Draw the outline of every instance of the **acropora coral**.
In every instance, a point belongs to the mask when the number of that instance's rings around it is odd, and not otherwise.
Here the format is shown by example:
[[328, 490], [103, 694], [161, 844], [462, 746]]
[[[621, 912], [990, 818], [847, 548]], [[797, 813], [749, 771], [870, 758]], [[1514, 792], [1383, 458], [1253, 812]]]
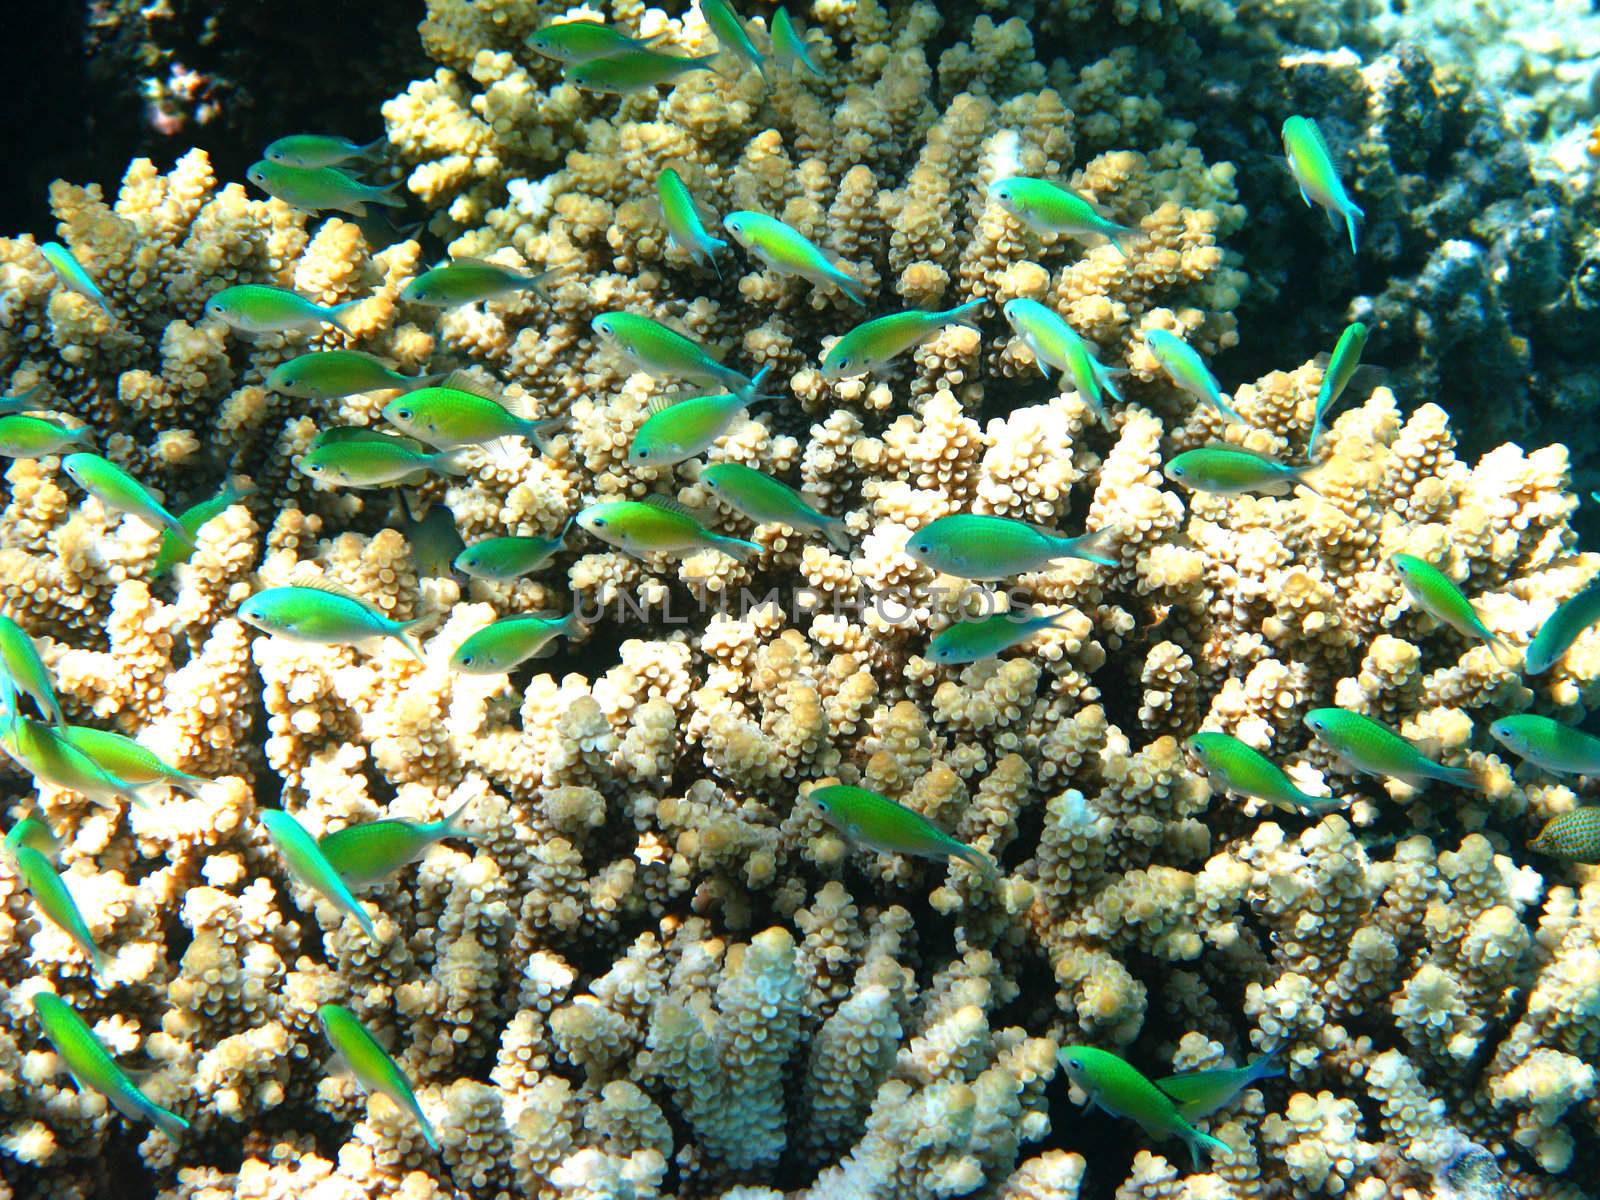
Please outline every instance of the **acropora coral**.
[[[1245, 339], [1240, 304], [1270, 276], [1285, 310], [1313, 291], [1330, 349], [1353, 297], [1346, 239], [1301, 205], [1279, 158], [1274, 234], [1256, 238], [1222, 139], [1173, 110], [1135, 42], [1232, 19], [1222, 0], [1057, 5], [1036, 24], [893, 0], [818, 0], [793, 8], [820, 74], [725, 64], [622, 99], [578, 90], [526, 40], [553, 19], [602, 19], [668, 53], [706, 55], [718, 44], [696, 9], [429, 0], [420, 39], [437, 68], [383, 105], [389, 169], [428, 218], [426, 234], [375, 245], [352, 220], [314, 217], [218, 177], [205, 153], [131, 164], [116, 195], [60, 181], [49, 192], [58, 236], [105, 292], [110, 311], [59, 285], [32, 235], [0, 240], [0, 374], [93, 430], [100, 450], [179, 513], [233, 485], [241, 490], [170, 572], [155, 572], [164, 532], [85, 497], [52, 456], [11, 463], [0, 520], [0, 609], [34, 638], [69, 722], [126, 733], [209, 786], [106, 804], [5, 768], [5, 824], [37, 816], [62, 839], [57, 865], [107, 962], [101, 974], [0, 868], [0, 1189], [13, 1196], [388, 1200], [454, 1196], [645, 1200], [1068, 1200], [1083, 1195], [1193, 1200], [1494, 1194], [1577, 1200], [1599, 1155], [1600, 873], [1526, 848], [1583, 788], [1521, 765], [1488, 734], [1495, 719], [1525, 710], [1576, 721], [1600, 694], [1600, 633], [1591, 628], [1543, 675], [1421, 613], [1389, 559], [1413, 554], [1465, 591], [1488, 632], [1519, 649], [1600, 567], [1578, 544], [1568, 448], [1507, 443], [1460, 458], [1449, 390], [1353, 382], [1319, 440], [1313, 494], [1217, 496], [1173, 486], [1162, 465], [1211, 444], [1302, 462], [1324, 371], [1317, 358], [1235, 379], [1226, 352]], [[332, 487], [297, 468], [330, 427], [380, 428], [392, 390], [309, 401], [267, 387], [273, 369], [310, 350], [354, 347], [409, 375], [453, 371], [562, 432], [461, 451], [465, 471], [379, 491]], [[629, 447], [669, 384], [627, 367], [590, 326], [612, 310], [651, 317], [702, 341], [776, 393], [705, 453], [788, 481], [845, 530], [851, 547], [733, 511], [702, 480], [703, 461], [642, 466]], [[509, 580], [432, 571], [403, 532], [428, 505], [445, 507], [467, 545], [495, 535], [554, 538], [587, 506], [659, 495], [683, 502], [760, 553], [633, 557], [573, 526], [544, 568]], [[1080, 1109], [1056, 1051], [1073, 1044], [1114, 1051], [1152, 1078], [1277, 1055], [1285, 1077], [1259, 1079], [1198, 1126], [1230, 1149], [1192, 1171], [1186, 1146]], [[279, 808], [315, 837], [385, 816], [464, 829], [360, 896], [375, 939], [289, 870], [259, 818]], [[729, 249], [704, 262], [669, 241], [652, 202], [667, 167], [711, 210], [767, 212], [840, 257], [868, 305]], [[906, 543], [933, 520], [962, 512], [1102, 535], [1099, 562], [1069, 559], [986, 590], [923, 566]], [[62, 995], [157, 1104], [192, 1126], [176, 1143], [74, 1086], [32, 1016], [41, 989]], [[346, 589], [421, 644], [315, 645], [255, 631], [239, 611], [252, 594], [315, 582]], [[1330, 704], [1384, 722], [1475, 783], [1413, 785], [1351, 774], [1301, 721]], [[976, 859], [877, 854], [842, 837], [807, 794], [832, 783], [888, 796], [975, 852]], [[1120, 378], [1104, 412], [1050, 380], [1000, 312], [1014, 298], [1048, 304]], [[1231, 733], [1337, 812], [1282, 812], [1215, 787], [1182, 742], [1199, 730]], [[822, 355], [867, 316], [987, 304], [869, 376], [830, 378]], [[1030, 231], [986, 192], [1010, 175], [1059, 180], [1131, 233], [1118, 245]], [[327, 1069], [321, 1009], [339, 1005], [395, 1057], [428, 1124]], [[433, 244], [519, 272], [560, 271], [538, 290], [440, 311], [401, 296], [439, 258]], [[460, 644], [499, 617], [577, 613], [556, 653], [508, 676], [451, 670]], [[287, 287], [348, 325], [241, 337], [206, 307], [216, 292], [243, 284]], [[996, 605], [1058, 616], [1005, 657], [943, 666], [929, 638]], [[1145, 344], [1151, 331], [1174, 333], [1212, 365], [1239, 421], [1179, 390]], [[1379, 236], [1397, 201], [1372, 181], [1386, 147], [1362, 141], [1346, 180]], [[1339, 68], [1351, 104], [1392, 129], [1393, 77]], [[736, 5], [765, 52], [766, 6]], [[1235, 243], [1299, 249], [1259, 265]], [[1035, 47], [1078, 29], [1070, 60]]]

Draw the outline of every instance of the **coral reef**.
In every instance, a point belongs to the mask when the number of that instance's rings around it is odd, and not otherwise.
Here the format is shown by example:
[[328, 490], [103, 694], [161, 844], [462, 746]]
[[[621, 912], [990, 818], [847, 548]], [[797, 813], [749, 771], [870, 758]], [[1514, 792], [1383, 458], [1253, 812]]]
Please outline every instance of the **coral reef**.
[[[1135, 32], [1097, 32], [1098, 57], [1043, 62], [1022, 19], [955, 21], [929, 3], [817, 0], [804, 13], [822, 79], [721, 69], [622, 101], [581, 92], [523, 44], [560, 6], [430, 0], [420, 39], [437, 68], [384, 105], [394, 164], [452, 253], [566, 274], [552, 288], [437, 313], [399, 298], [427, 262], [415, 240], [377, 249], [354, 224], [253, 198], [195, 149], [166, 172], [136, 160], [116, 196], [58, 182], [50, 196], [59, 234], [107, 293], [113, 314], [58, 286], [31, 236], [0, 240], [0, 375], [96, 428], [105, 453], [180, 508], [247, 479], [256, 490], [203, 529], [191, 561], [155, 578], [159, 532], [80, 496], [53, 457], [11, 464], [0, 519], [0, 608], [36, 639], [70, 720], [122, 730], [214, 785], [143, 807], [103, 806], [5, 767], [6, 821], [37, 814], [63, 838], [62, 866], [110, 966], [101, 978], [0, 869], [0, 1181], [13, 1195], [117, 1196], [128, 1172], [162, 1200], [295, 1196], [911, 1200], [926, 1197], [1395, 1197], [1487, 1188], [1558, 1200], [1583, 1196], [1596, 1153], [1600, 875], [1525, 850], [1545, 820], [1580, 803], [1579, 790], [1507, 762], [1486, 727], [1513, 710], [1579, 717], [1600, 695], [1600, 632], [1537, 678], [1414, 610], [1387, 556], [1422, 555], [1463, 586], [1490, 629], [1518, 647], [1600, 568], [1578, 545], [1568, 449], [1507, 444], [1459, 457], [1449, 373], [1399, 375], [1336, 412], [1313, 495], [1225, 498], [1178, 491], [1161, 477], [1169, 455], [1219, 440], [1290, 460], [1304, 455], [1322, 367], [1285, 360], [1228, 390], [1239, 425], [1177, 392], [1142, 344], [1146, 330], [1173, 329], [1210, 358], [1238, 345], [1240, 306], [1286, 271], [1253, 227], [1322, 218], [1242, 204], [1238, 172], [1142, 69]], [[463, 537], [555, 534], [584, 505], [662, 493], [701, 507], [717, 532], [757, 541], [759, 556], [629, 557], [575, 530], [550, 568], [510, 584], [426, 572], [393, 492], [331, 489], [295, 469], [319, 429], [379, 425], [386, 392], [315, 403], [268, 390], [267, 374], [301, 352], [350, 344], [412, 372], [466, 369], [567, 428], [545, 452], [524, 443], [468, 451], [465, 474], [405, 489], [448, 510]], [[780, 385], [770, 406], [735, 423], [707, 454], [794, 481], [851, 532], [851, 554], [717, 507], [694, 459], [671, 469], [630, 462], [629, 442], [667, 387], [608, 354], [589, 322], [615, 308], [660, 318]], [[720, 275], [671, 247], [648, 203], [667, 165], [711, 208], [768, 211], [842, 256], [879, 312], [987, 299], [979, 330], [952, 327], [875, 376], [829, 382], [818, 359], [862, 314], [841, 294], [725, 254]], [[1183, 1147], [1073, 1108], [1054, 1050], [1081, 1041], [1121, 1052], [1153, 1075], [1231, 1064], [1281, 1046], [1287, 1078], [1263, 1080], [1202, 1123], [1233, 1150], [1192, 1173]], [[256, 817], [281, 805], [318, 836], [384, 815], [431, 821], [464, 806], [471, 832], [364, 892], [379, 944], [289, 875]], [[934, 573], [904, 551], [911, 533], [966, 510], [1108, 535], [1113, 566], [1068, 560], [989, 592]], [[254, 633], [236, 614], [246, 597], [311, 572], [422, 628], [423, 663], [395, 643], [318, 647]], [[72, 1085], [31, 1019], [31, 994], [57, 990], [193, 1129], [177, 1147]], [[1000, 872], [861, 850], [830, 829], [806, 793], [820, 782], [855, 783], [896, 799], [999, 862]], [[1300, 725], [1306, 710], [1333, 703], [1379, 719], [1475, 774], [1476, 791], [1351, 776]], [[1047, 302], [1127, 377], [1104, 429], [1082, 397], [1047, 380], [998, 310], [1017, 296]], [[1344, 807], [1320, 818], [1282, 814], [1214, 790], [1181, 743], [1200, 728], [1232, 732]], [[344, 1004], [394, 1051], [440, 1137], [436, 1155], [405, 1113], [323, 1069], [320, 1005]], [[987, 183], [1010, 173], [1062, 179], [1141, 235], [1117, 249], [1032, 233], [984, 197]], [[1439, 141], [1406, 147], [1432, 67], [1405, 53], [1327, 84], [1383, 125], [1394, 173], [1437, 161]], [[450, 653], [497, 616], [578, 609], [586, 631], [513, 677], [452, 673]], [[360, 299], [337, 330], [240, 337], [204, 311], [208, 296], [235, 283], [279, 284], [325, 305]], [[950, 668], [924, 656], [930, 635], [995, 603], [1071, 614], [1013, 656]], [[1380, 235], [1360, 271], [1389, 272], [1399, 224], [1422, 221], [1373, 151], [1356, 153], [1355, 187]], [[715, 48], [704, 21], [619, 1], [600, 15], [682, 54]], [[1122, 24], [1216, 37], [1226, 5], [1111, 5]], [[1373, 303], [1381, 330], [1429, 304], [1400, 274]], [[1066, 5], [1036, 32], [1101, 28], [1091, 5]]]

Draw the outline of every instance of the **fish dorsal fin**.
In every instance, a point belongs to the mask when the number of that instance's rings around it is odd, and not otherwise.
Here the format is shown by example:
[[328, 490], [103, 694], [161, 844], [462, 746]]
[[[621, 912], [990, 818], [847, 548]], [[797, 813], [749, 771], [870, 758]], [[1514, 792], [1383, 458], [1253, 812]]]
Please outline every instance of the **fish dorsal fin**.
[[427, 453], [427, 448], [418, 440], [402, 434], [392, 434], [368, 427], [358, 426], [333, 427], [320, 433], [313, 441], [311, 448], [315, 450], [333, 444], [364, 442], [376, 442], [397, 444], [417, 453]]
[[1313, 146], [1330, 162], [1334, 161], [1329, 144], [1318, 123], [1314, 120], [1307, 118], [1304, 127]]
[[441, 383], [441, 387], [465, 393], [505, 405], [505, 401], [497, 385], [483, 382], [463, 369], [458, 369], [449, 373]]
[[653, 507], [687, 518], [704, 526], [705, 518], [699, 511], [673, 498], [658, 494], [652, 494], [644, 498], [642, 502]]
[[346, 600], [356, 602], [367, 608], [373, 608], [371, 602], [365, 599], [346, 586], [330, 579], [318, 572], [314, 565], [303, 562], [295, 567], [290, 576], [290, 586], [317, 591]]
[[699, 394], [688, 391], [677, 391], [679, 392], [651, 395], [648, 406], [652, 415], [665, 411], [689, 400], [699, 398]]
[[463, 257], [453, 257], [447, 265], [452, 266], [463, 265], [505, 272], [511, 269], [477, 256], [467, 256]]

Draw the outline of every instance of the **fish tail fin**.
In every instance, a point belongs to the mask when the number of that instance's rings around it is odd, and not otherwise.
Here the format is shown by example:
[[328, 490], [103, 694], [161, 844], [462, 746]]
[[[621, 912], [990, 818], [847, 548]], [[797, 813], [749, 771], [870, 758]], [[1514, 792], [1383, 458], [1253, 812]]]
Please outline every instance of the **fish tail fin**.
[[83, 948], [90, 961], [92, 971], [95, 976], [103, 976], [108, 964], [107, 958], [103, 950], [90, 937]]
[[1290, 476], [1294, 484], [1305, 488], [1320, 497], [1324, 495], [1313, 481], [1312, 476], [1318, 473], [1319, 467], [1315, 464], [1309, 464], [1304, 467], [1298, 468], [1292, 471]]
[[408, 202], [406, 198], [399, 194], [401, 188], [405, 187], [406, 179], [401, 179], [365, 197], [365, 201], [391, 208], [405, 208]]
[[457, 477], [468, 474], [468, 470], [463, 461], [465, 448], [454, 448], [438, 452], [430, 456], [431, 465], [440, 473], [448, 476]]
[[151, 1123], [174, 1144], [180, 1144], [183, 1136], [190, 1128], [190, 1122], [173, 1112], [150, 1101], [145, 1101], [145, 1111]]
[[1284, 1046], [1280, 1044], [1248, 1065], [1247, 1070], [1247, 1078], [1251, 1082], [1266, 1078], [1280, 1077], [1286, 1074], [1280, 1056]]
[[365, 301], [359, 299], [354, 299], [325, 309], [323, 315], [325, 321], [353, 339], [357, 336], [346, 323], [346, 314], [352, 309]]
[[1115, 527], [1105, 527], [1074, 538], [1058, 538], [1059, 556], [1081, 558], [1103, 566], [1114, 567], [1121, 565], [1119, 560], [1107, 556], [1104, 551], [1117, 535], [1118, 531]]
[[388, 145], [388, 138], [386, 134], [357, 148], [355, 157], [367, 157]]
[[1095, 373], [1100, 385], [1107, 395], [1119, 403], [1124, 403], [1124, 398], [1115, 380], [1116, 375], [1127, 373], [1121, 369], [1107, 367], [1102, 364], [1096, 364]]
[[1312, 796], [1299, 789], [1295, 789], [1295, 802], [1305, 811], [1313, 815], [1320, 816], [1345, 808], [1346, 802], [1338, 796], [1320, 797]]
[[1419, 772], [1429, 779], [1470, 790], [1477, 790], [1480, 786], [1475, 773], [1468, 767], [1450, 767], [1430, 762]]
[[568, 417], [561, 416], [547, 419], [527, 421], [524, 428], [524, 435], [536, 445], [542, 453], [549, 453], [551, 436], [567, 425]]
[[382, 944], [377, 932], [375, 925], [359, 899], [352, 898], [352, 906], [351, 914], [373, 945], [378, 946]]
[[765, 549], [754, 542], [722, 535], [708, 534], [707, 537], [711, 546], [727, 554], [741, 562], [745, 562]]
[[776, 393], [766, 391], [763, 385], [771, 370], [771, 363], [765, 365], [751, 378], [744, 384], [733, 389], [735, 395], [739, 396], [746, 407], [754, 407], [774, 398]]
[[1001, 876], [1000, 868], [990, 857], [977, 849], [964, 843], [952, 839], [951, 854], [965, 862], [988, 880], [998, 880]]
[[68, 727], [58, 699], [53, 694], [48, 696], [47, 715], [53, 725], [59, 730], [64, 730]]
[[473, 804], [475, 800], [469, 799], [448, 814], [438, 824], [438, 833], [440, 837], [461, 838], [471, 840], [486, 836], [485, 834], [467, 829], [461, 825], [460, 819]]
[[955, 307], [942, 314], [946, 322], [960, 324], [973, 328], [978, 327], [973, 314], [987, 303], [986, 299], [980, 298]]
[[1353, 254], [1358, 253], [1357, 242], [1357, 229], [1359, 224], [1364, 218], [1364, 211], [1352, 201], [1347, 199], [1341, 210], [1346, 226]]
[[867, 303], [862, 294], [860, 282], [841, 269], [834, 281], [839, 290], [860, 307], [867, 308]]
[[435, 1153], [440, 1153], [441, 1147], [435, 1129], [421, 1108], [420, 1102], [413, 1100], [411, 1106], [413, 1113], [426, 1142]]
[[1219, 411], [1227, 420], [1237, 423], [1244, 424], [1244, 420], [1236, 410], [1227, 402], [1222, 393], [1217, 392], [1216, 404]]
[[1309, 434], [1306, 453], [1308, 459], [1314, 459], [1318, 443], [1325, 430], [1322, 416], [1320, 415], [1315, 418]]
[[1502, 637], [1485, 627], [1484, 632], [1486, 643], [1497, 662], [1512, 669], [1520, 669], [1523, 662], [1523, 656]]
[[1102, 231], [1108, 239], [1109, 243], [1118, 251], [1119, 255], [1125, 259], [1130, 257], [1122, 239], [1138, 235], [1141, 231], [1137, 228], [1124, 225], [1108, 224]]
[[421, 663], [426, 667], [427, 661], [413, 636], [414, 630], [419, 626], [431, 621], [432, 617], [420, 617], [399, 624], [392, 635]]
[[843, 518], [828, 518], [821, 527], [821, 531], [828, 542], [842, 553], [848, 554], [852, 547], [847, 528]]
[[1219, 1153], [1234, 1154], [1233, 1148], [1218, 1138], [1190, 1126], [1183, 1136], [1189, 1144], [1194, 1168], [1197, 1173], [1202, 1169], [1201, 1152], [1202, 1147], [1214, 1158]]
[[193, 798], [200, 799], [202, 788], [214, 784], [214, 780], [185, 773], [177, 773], [169, 777], [167, 781]]

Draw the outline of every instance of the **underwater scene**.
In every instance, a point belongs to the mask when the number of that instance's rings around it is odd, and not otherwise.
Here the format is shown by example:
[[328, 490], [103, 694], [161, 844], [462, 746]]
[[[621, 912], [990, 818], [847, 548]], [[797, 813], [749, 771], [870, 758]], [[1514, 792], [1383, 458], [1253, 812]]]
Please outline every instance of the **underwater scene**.
[[1589, 0], [668, 0], [57, 0], [9, 31], [23, 74], [3, 122], [14, 158], [0, 235], [0, 1200], [1580, 1200], [1600, 1196], [1600, 690], [1600, 35]]

